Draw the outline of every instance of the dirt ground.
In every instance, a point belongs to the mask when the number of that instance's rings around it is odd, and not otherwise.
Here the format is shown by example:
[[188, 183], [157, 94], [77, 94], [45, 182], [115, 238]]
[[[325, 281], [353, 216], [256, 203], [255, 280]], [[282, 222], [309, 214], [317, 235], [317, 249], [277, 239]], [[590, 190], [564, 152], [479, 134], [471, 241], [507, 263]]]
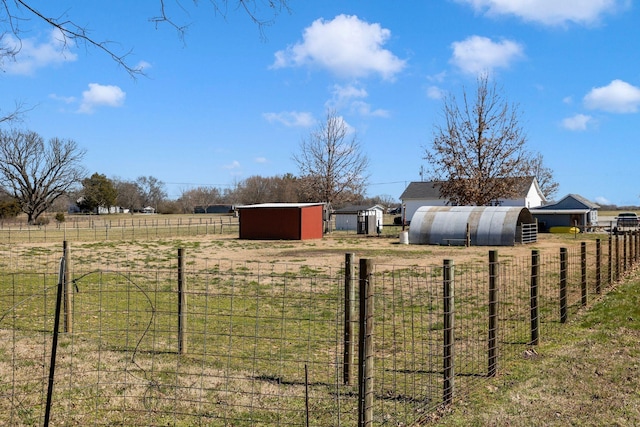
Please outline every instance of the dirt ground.
[[[487, 260], [489, 251], [497, 250], [500, 257], [529, 259], [532, 250], [539, 250], [542, 256], [558, 254], [560, 246], [579, 250], [581, 241], [588, 241], [588, 252], [595, 252], [595, 239], [600, 238], [606, 252], [608, 235], [590, 233], [574, 235], [560, 234], [540, 234], [537, 242], [533, 244], [495, 247], [436, 246], [401, 244], [398, 236], [386, 236], [380, 237], [334, 232], [319, 240], [295, 241], [239, 240], [236, 235], [209, 235], [183, 238], [127, 241], [77, 242], [68, 243], [74, 265], [103, 267], [126, 263], [127, 267], [168, 268], [176, 265], [178, 248], [184, 248], [187, 267], [197, 270], [209, 267], [217, 262], [291, 264], [340, 268], [344, 262], [346, 253], [354, 253], [356, 259], [368, 258], [373, 260], [375, 264], [432, 266], [441, 265], [444, 259], [452, 259], [456, 263]], [[13, 265], [33, 265], [37, 263], [52, 263], [62, 255], [62, 242], [58, 243], [22, 244], [0, 247], [0, 258]]]

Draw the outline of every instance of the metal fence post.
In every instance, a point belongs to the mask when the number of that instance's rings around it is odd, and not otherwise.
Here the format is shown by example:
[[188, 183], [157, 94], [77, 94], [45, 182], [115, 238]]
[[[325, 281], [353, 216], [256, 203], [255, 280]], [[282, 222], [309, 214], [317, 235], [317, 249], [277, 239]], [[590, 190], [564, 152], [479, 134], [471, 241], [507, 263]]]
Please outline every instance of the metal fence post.
[[497, 354], [497, 339], [498, 317], [498, 297], [499, 275], [498, 252], [497, 250], [489, 251], [489, 318], [488, 341], [488, 376], [492, 377], [496, 376], [498, 355]]
[[618, 235], [616, 234], [614, 242], [615, 246], [615, 282], [619, 281], [620, 277], [620, 250], [619, 245], [620, 247], [619, 241], [620, 239]]
[[596, 241], [596, 275], [595, 290], [596, 294], [601, 294], [602, 278], [602, 273], [601, 268], [602, 260], [602, 256], [601, 239], [597, 238]]
[[343, 382], [346, 386], [350, 384], [351, 368], [354, 362], [355, 346], [355, 341], [353, 333], [353, 324], [355, 317], [355, 286], [353, 286], [353, 281], [355, 272], [354, 253], [347, 253], [345, 256], [345, 280], [344, 284], [345, 288], [344, 301], [344, 332], [343, 355]]
[[187, 308], [186, 287], [184, 265], [185, 267], [185, 253], [184, 248], [179, 248], [178, 251], [178, 351], [181, 355], [187, 353], [187, 315], [186, 317]]
[[70, 266], [69, 247], [68, 243], [65, 239], [63, 242], [63, 250], [64, 266], [65, 266], [63, 274], [63, 292], [64, 296], [63, 300], [64, 322], [64, 332], [69, 333], [73, 333], [72, 310], [72, 291], [69, 278], [69, 264]]
[[628, 241], [628, 232], [624, 230], [623, 235], [623, 274], [626, 274], [628, 267], [628, 253], [627, 249]]
[[539, 270], [539, 250], [532, 250], [531, 267], [530, 297], [530, 313], [531, 345], [539, 345], [539, 335], [538, 292]]
[[567, 248], [560, 248], [560, 323], [566, 323], [567, 319], [567, 257]]
[[373, 423], [373, 406], [374, 400], [373, 379], [374, 358], [373, 349], [373, 324], [374, 296], [372, 279], [373, 277], [373, 262], [369, 259], [360, 259], [359, 266], [359, 292], [360, 317], [359, 340], [359, 384], [358, 407], [358, 426], [363, 427], [370, 427]]
[[583, 307], [587, 305], [587, 253], [586, 242], [581, 242], [581, 304]]
[[449, 405], [453, 402], [454, 388], [454, 333], [453, 329], [454, 325], [454, 264], [453, 260], [444, 260], [443, 269], [443, 287], [444, 335], [443, 358], [443, 404]]

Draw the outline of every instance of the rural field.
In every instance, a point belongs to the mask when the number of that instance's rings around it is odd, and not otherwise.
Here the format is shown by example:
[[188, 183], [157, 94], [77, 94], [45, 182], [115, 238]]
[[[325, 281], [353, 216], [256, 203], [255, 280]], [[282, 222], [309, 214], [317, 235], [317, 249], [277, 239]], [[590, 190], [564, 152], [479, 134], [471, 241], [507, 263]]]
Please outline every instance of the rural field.
[[[601, 241], [606, 261], [608, 234], [540, 235], [537, 244], [500, 247], [419, 246], [399, 244], [398, 229], [387, 228], [380, 237], [336, 231], [317, 241], [265, 241], [239, 240], [233, 225], [212, 231], [210, 222], [204, 235], [200, 221], [180, 218], [181, 225], [147, 219], [152, 231], [135, 228], [135, 238], [112, 222], [104, 235], [79, 226], [69, 233], [67, 266], [73, 288], [68, 330], [60, 336], [52, 418], [56, 425], [266, 425], [355, 425], [357, 385], [344, 378], [347, 342], [342, 340], [345, 319], [345, 254], [372, 261], [375, 287], [375, 418], [389, 425], [568, 425], [590, 425], [582, 410], [568, 410], [572, 394], [589, 393], [600, 409], [611, 408], [605, 425], [627, 425], [638, 414], [635, 406], [607, 405], [606, 398], [631, 402], [626, 395], [637, 379], [627, 368], [628, 380], [618, 393], [600, 389], [623, 374], [608, 370], [605, 355], [611, 340], [629, 345], [629, 329], [601, 332], [595, 338], [583, 338], [599, 325], [580, 309], [579, 252], [583, 242], [587, 250], [589, 279], [593, 282], [596, 238]], [[13, 243], [0, 245], [2, 298], [0, 327], [3, 337], [0, 389], [6, 399], [0, 406], [0, 422], [11, 425], [40, 425], [43, 418], [51, 343], [57, 272], [63, 244], [49, 233], [43, 241], [25, 241], [12, 234]], [[456, 389], [458, 393], [452, 406], [442, 407], [442, 266], [445, 258], [456, 264]], [[505, 281], [501, 296], [500, 360], [497, 375], [488, 378], [483, 355], [486, 351], [487, 271], [490, 250], [497, 250]], [[527, 280], [533, 250], [538, 251], [550, 270], [541, 275], [540, 317], [544, 337], [534, 351], [528, 343], [529, 290]], [[569, 324], [561, 326], [556, 319], [557, 279], [556, 263], [561, 248], [568, 248], [572, 265], [569, 269]], [[184, 320], [178, 320], [176, 272], [184, 271], [188, 309]], [[622, 285], [611, 286], [598, 296], [589, 283], [589, 308], [615, 299]], [[600, 380], [579, 385], [567, 382], [594, 364]], [[609, 361], [625, 363], [638, 352], [623, 350]], [[565, 400], [563, 405], [544, 404], [544, 411], [535, 404], [553, 396]], [[179, 322], [188, 322], [188, 336], [182, 343]], [[479, 408], [504, 403], [489, 413]], [[623, 277], [633, 279], [631, 269]], [[554, 372], [548, 383], [542, 378]]]

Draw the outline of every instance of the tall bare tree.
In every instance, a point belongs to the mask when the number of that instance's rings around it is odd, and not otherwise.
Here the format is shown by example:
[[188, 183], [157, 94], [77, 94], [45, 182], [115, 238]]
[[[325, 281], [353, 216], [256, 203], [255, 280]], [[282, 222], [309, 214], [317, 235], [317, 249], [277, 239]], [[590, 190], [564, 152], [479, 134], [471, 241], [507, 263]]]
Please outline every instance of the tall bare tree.
[[559, 183], [554, 179], [553, 170], [544, 165], [542, 154], [539, 153], [533, 157], [530, 165], [531, 171], [530, 175], [536, 177], [540, 188], [545, 197], [549, 200], [551, 200], [556, 196], [559, 189]]
[[210, 186], [201, 186], [191, 189], [182, 191], [180, 196], [178, 202], [183, 213], [194, 213], [194, 208], [199, 206], [204, 207], [216, 204], [221, 202], [222, 195], [218, 188]]
[[143, 207], [141, 191], [142, 191], [138, 184], [134, 182], [125, 180], [118, 178], [113, 178], [112, 180], [117, 191], [116, 204], [120, 207], [128, 209], [131, 214], [137, 209], [141, 209]]
[[463, 205], [490, 205], [495, 200], [516, 197], [518, 179], [532, 175], [532, 156], [526, 149], [526, 136], [520, 124], [521, 115], [516, 105], [509, 103], [487, 75], [478, 77], [475, 97], [470, 96], [463, 90], [463, 101], [460, 105], [453, 94], [446, 97], [443, 104], [443, 123], [435, 125], [434, 138], [425, 155], [432, 179], [441, 182], [441, 196], [454, 204]]
[[10, 131], [0, 131], [0, 186], [4, 187], [12, 196], [18, 200], [22, 211], [27, 214], [28, 224], [34, 224], [38, 217], [48, 209], [56, 199], [63, 195], [73, 186], [79, 183], [85, 175], [85, 170], [80, 164], [86, 152], [79, 148], [75, 141], [52, 138], [46, 144], [42, 137], [34, 132], [14, 130]]
[[167, 194], [164, 182], [152, 176], [141, 176], [137, 178], [136, 183], [140, 191], [141, 201], [143, 205], [142, 208], [149, 206], [153, 207], [157, 210], [159, 204], [167, 199]]
[[329, 110], [326, 116], [326, 120], [322, 123], [305, 139], [301, 141], [298, 153], [294, 154], [293, 158], [300, 171], [300, 184], [307, 198], [314, 201], [326, 202], [332, 205], [343, 203], [355, 195], [360, 195], [364, 193], [368, 174], [367, 170], [369, 163], [367, 156], [363, 154], [357, 138], [345, 121], [335, 110]]

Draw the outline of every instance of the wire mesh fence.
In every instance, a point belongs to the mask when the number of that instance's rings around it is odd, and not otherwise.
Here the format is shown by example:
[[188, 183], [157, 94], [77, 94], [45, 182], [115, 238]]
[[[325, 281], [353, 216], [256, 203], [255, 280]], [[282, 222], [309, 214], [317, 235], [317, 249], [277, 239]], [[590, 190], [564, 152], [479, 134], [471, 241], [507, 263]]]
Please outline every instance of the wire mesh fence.
[[[344, 265], [317, 267], [254, 262], [216, 262], [203, 269], [192, 268], [181, 252], [163, 268], [130, 268], [126, 261], [86, 269], [70, 260], [62, 276], [57, 272], [59, 256], [41, 256], [35, 269], [18, 262], [5, 262], [0, 274], [0, 424], [19, 425], [91, 425], [172, 425], [297, 426], [410, 425], [426, 419], [436, 410], [482, 391], [488, 380], [512, 359], [522, 357], [540, 340], [555, 334], [565, 321], [618, 278], [623, 278], [638, 260], [637, 235], [575, 245], [552, 254], [532, 250], [531, 257], [519, 259], [488, 251], [486, 261], [456, 264], [450, 260], [430, 259], [419, 265], [356, 264], [352, 254], [346, 255]], [[57, 290], [62, 289], [60, 327], [55, 329]]]
[[239, 228], [238, 218], [226, 215], [222, 216], [191, 216], [183, 218], [170, 218], [138, 217], [110, 219], [106, 214], [103, 218], [89, 217], [48, 225], [31, 226], [21, 222], [9, 223], [0, 222], [0, 244], [7, 244], [67, 241], [71, 242], [92, 241], [111, 241], [162, 238], [175, 238], [208, 235], [231, 234], [237, 235]]

